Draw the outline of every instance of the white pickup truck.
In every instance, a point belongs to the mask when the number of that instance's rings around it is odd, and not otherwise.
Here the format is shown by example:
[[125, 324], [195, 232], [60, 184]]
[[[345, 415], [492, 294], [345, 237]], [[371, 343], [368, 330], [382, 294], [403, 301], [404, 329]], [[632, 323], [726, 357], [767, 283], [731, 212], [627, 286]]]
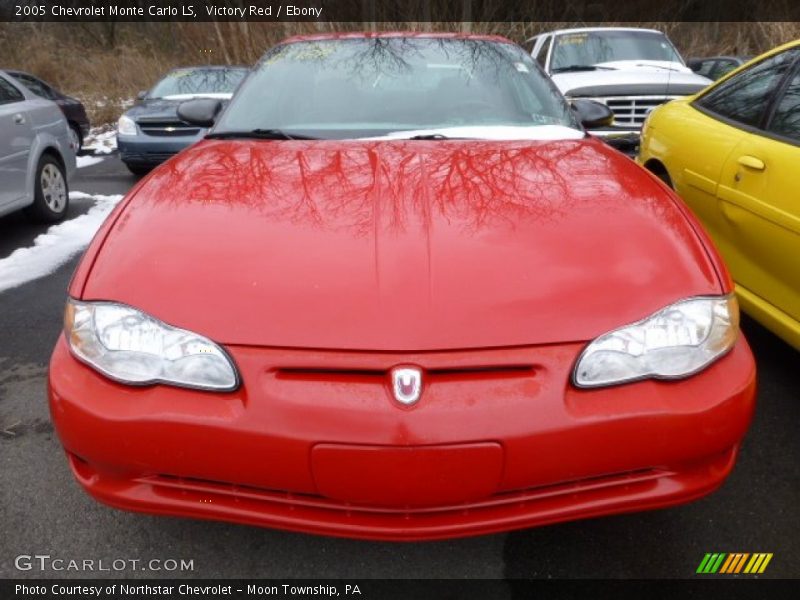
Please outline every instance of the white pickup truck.
[[590, 132], [606, 139], [611, 144], [627, 152], [635, 152], [643, 122], [650, 110], [668, 100], [696, 93], [711, 83], [709, 79], [696, 74], [686, 66], [679, 53], [663, 32], [649, 29], [608, 27], [564, 29], [543, 33], [527, 40], [526, 47], [568, 100], [583, 98], [600, 102], [608, 106], [614, 114], [614, 125]]

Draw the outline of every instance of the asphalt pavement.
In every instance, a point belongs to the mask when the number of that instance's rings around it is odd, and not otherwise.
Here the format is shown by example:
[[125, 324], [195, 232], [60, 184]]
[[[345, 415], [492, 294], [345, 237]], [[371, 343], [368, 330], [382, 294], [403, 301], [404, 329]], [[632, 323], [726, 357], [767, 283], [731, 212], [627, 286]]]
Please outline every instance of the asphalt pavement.
[[[50, 421], [46, 400], [46, 373], [50, 352], [60, 330], [66, 286], [78, 260], [77, 256], [50, 275], [0, 293], [0, 577], [126, 577], [369, 578], [573, 578], [616, 578], [691, 577], [706, 552], [769, 552], [775, 555], [762, 577], [800, 577], [800, 389], [797, 378], [800, 354], [746, 317], [742, 326], [758, 360], [759, 394], [756, 416], [732, 475], [720, 490], [694, 503], [670, 509], [589, 520], [504, 534], [430, 543], [378, 543], [327, 538], [221, 523], [140, 515], [108, 508], [89, 498], [73, 480]], [[80, 169], [71, 189], [93, 194], [124, 194], [135, 181], [113, 154], [99, 163]], [[0, 259], [27, 245], [48, 228], [30, 224], [21, 214], [0, 218]], [[27, 555], [49, 555], [53, 559], [94, 561], [94, 568], [125, 560], [124, 570], [39, 570], [36, 563], [24, 571]], [[150, 570], [141, 566], [154, 559], [171, 566], [170, 559], [192, 561], [191, 571]], [[73, 202], [70, 219], [90, 209], [92, 200]]]

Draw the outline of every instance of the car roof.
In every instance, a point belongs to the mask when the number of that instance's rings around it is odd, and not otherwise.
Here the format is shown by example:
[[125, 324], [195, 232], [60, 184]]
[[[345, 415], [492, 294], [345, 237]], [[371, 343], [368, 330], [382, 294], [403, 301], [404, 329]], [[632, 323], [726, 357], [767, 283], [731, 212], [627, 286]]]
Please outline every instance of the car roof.
[[758, 56], [763, 56], [765, 57], [770, 55], [777, 54], [785, 50], [795, 47], [800, 46], [800, 38], [786, 43], [776, 47]]
[[693, 57], [688, 60], [706, 61], [707, 60], [735, 60], [746, 61], [753, 57], [742, 56], [728, 55], [714, 55], [716, 56]]
[[[3, 76], [4, 79], [10, 82], [12, 86], [13, 86], [19, 90], [23, 91], [23, 94], [30, 93], [25, 86], [20, 83], [10, 72], [2, 69], [0, 69], [0, 76]], [[26, 98], [26, 100], [30, 98]]]
[[245, 65], [184, 65], [179, 67], [174, 67], [169, 71], [176, 71], [179, 69], [207, 69], [211, 70], [224, 69], [242, 69], [247, 70], [251, 68]]
[[36, 80], [53, 89], [57, 89], [53, 85], [49, 83], [41, 77], [32, 73], [17, 69], [8, 69], [4, 71], [9, 75], [15, 78], [22, 76], [26, 76]]
[[463, 39], [513, 43], [506, 37], [495, 35], [454, 32], [430, 32], [408, 31], [388, 31], [386, 32], [336, 32], [290, 36], [281, 42], [285, 44], [299, 42], [350, 39], [397, 38], [420, 38], [443, 39]]
[[16, 69], [6, 69], [5, 73], [15, 79], [17, 79], [22, 76], [26, 76], [33, 79], [38, 81], [48, 87], [55, 89], [52, 85], [48, 83], [40, 77], [37, 76], [28, 72]]
[[585, 27], [581, 28], [569, 28], [544, 31], [526, 40], [529, 41], [542, 35], [562, 34], [569, 33], [580, 33], [606, 31], [629, 31], [644, 32], [664, 34], [662, 31], [655, 29], [635, 27]]
[[723, 82], [737, 75], [742, 71], [748, 68], [753, 64], [785, 51], [796, 47], [800, 47], [800, 39], [789, 42], [776, 47], [766, 52], [749, 59], [741, 65], [734, 69], [717, 80], [703, 91], [701, 95], [705, 95], [713, 89], [715, 89]]

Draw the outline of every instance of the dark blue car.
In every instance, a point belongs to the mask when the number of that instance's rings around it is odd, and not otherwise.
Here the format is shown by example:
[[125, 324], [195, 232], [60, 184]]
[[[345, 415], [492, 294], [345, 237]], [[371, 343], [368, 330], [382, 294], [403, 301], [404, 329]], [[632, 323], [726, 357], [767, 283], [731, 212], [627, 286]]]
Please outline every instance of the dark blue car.
[[245, 67], [219, 66], [199, 66], [173, 69], [149, 91], [140, 93], [137, 104], [121, 116], [118, 123], [118, 146], [121, 158], [131, 172], [138, 175], [144, 174], [159, 164], [198, 140], [206, 133], [205, 129], [181, 121], [177, 115], [177, 106], [185, 100], [201, 97], [217, 98], [228, 101], [249, 70]]

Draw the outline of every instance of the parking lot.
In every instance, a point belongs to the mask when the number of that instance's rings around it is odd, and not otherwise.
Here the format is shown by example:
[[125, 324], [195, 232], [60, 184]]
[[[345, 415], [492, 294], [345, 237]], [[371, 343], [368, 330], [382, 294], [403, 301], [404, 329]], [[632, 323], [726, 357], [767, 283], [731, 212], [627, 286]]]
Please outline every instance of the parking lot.
[[[800, 570], [796, 558], [800, 545], [800, 435], [800, 392], [796, 380], [797, 352], [746, 317], [742, 325], [755, 353], [759, 370], [758, 410], [733, 474], [720, 491], [692, 504], [666, 510], [590, 520], [511, 533], [444, 542], [391, 544], [334, 539], [218, 523], [139, 515], [108, 509], [87, 497], [74, 482], [50, 422], [46, 400], [46, 377], [49, 354], [59, 333], [67, 283], [78, 259], [77, 254], [54, 272], [0, 293], [0, 506], [0, 577], [73, 577], [112, 576], [163, 577], [165, 572], [140, 566], [152, 560], [189, 560], [193, 568], [168, 575], [200, 577], [353, 577], [474, 578], [577, 577], [691, 577], [706, 552], [769, 552], [775, 555], [763, 577], [798, 577]], [[123, 194], [136, 182], [113, 154], [79, 170], [71, 189], [93, 196]], [[17, 570], [14, 557], [36, 554], [69, 560], [142, 561], [121, 571], [106, 572]], [[30, 247], [47, 226], [31, 225], [20, 213], [0, 218], [0, 264], [17, 249]], [[73, 203], [69, 220], [89, 212], [95, 200], [84, 196]]]

